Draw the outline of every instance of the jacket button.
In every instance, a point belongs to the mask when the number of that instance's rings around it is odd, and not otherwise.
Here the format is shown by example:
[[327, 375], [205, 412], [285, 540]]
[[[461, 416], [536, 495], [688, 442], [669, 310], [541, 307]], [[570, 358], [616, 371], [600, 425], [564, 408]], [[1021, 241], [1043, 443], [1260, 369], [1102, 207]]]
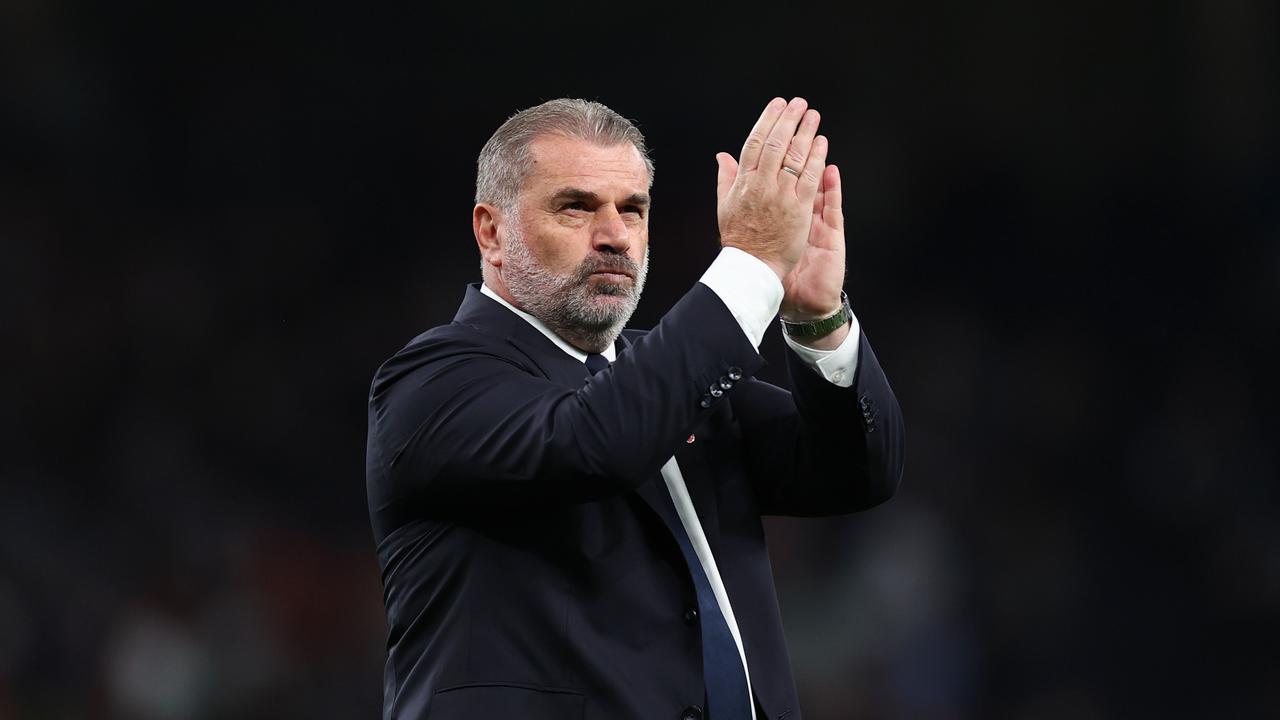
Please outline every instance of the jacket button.
[[690, 607], [685, 612], [683, 617], [684, 621], [687, 625], [692, 625], [696, 623], [698, 618], [698, 612], [696, 608]]
[[711, 396], [716, 398], [720, 397], [724, 394], [724, 390], [716, 383], [712, 383], [710, 386], [708, 391]]
[[712, 398], [708, 395], [704, 395], [699, 403], [702, 408], [709, 408], [712, 403]]
[[681, 720], [702, 720], [704, 716], [702, 709], [698, 706], [691, 706], [684, 709], [681, 714]]
[[736, 382], [741, 379], [742, 375], [741, 369], [735, 366], [736, 367], [730, 367], [727, 372], [727, 375], [729, 379]]
[[734, 382], [723, 376], [717, 381], [719, 385], [722, 389], [727, 390], [731, 388]]

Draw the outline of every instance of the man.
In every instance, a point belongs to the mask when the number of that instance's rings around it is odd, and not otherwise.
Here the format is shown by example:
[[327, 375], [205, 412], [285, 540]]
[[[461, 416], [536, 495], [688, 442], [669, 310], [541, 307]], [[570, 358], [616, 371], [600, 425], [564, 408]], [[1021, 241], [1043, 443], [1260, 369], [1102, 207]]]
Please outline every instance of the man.
[[[719, 153], [718, 214], [723, 250], [701, 279], [650, 332], [621, 331], [639, 299], [648, 269], [648, 218], [653, 170], [638, 130], [600, 103], [556, 99], [508, 119], [481, 151], [472, 226], [482, 259], [483, 286], [471, 285], [453, 322], [418, 336], [378, 370], [371, 388], [367, 469], [369, 502], [390, 626], [384, 709], [385, 718], [535, 718], [735, 720], [800, 717], [761, 525], [761, 515], [820, 516], [863, 510], [890, 498], [901, 474], [903, 431], [897, 402], [842, 292], [845, 253], [839, 171], [825, 164], [828, 145], [804, 99], [775, 99], [764, 109], [737, 159]], [[787, 335], [792, 394], [751, 378], [763, 363], [756, 348], [779, 312]]]

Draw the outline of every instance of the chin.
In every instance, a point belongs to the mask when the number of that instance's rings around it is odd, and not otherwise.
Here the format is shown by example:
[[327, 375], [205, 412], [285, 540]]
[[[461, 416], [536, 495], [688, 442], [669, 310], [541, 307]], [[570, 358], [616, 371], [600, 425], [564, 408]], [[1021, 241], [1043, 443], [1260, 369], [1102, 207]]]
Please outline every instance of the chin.
[[609, 299], [625, 300], [631, 295], [632, 287], [630, 283], [620, 283], [609, 281], [598, 280], [592, 284], [591, 288], [593, 299], [598, 299], [602, 298]]
[[624, 321], [629, 316], [634, 302], [625, 290], [617, 294], [594, 293], [589, 297], [586, 313], [595, 325], [608, 325]]

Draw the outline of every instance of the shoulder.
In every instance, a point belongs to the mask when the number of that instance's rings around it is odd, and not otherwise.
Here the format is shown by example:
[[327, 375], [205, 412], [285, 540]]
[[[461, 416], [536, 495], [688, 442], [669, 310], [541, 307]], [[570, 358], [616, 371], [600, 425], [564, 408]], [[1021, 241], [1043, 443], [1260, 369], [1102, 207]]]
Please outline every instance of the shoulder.
[[448, 324], [432, 328], [417, 336], [383, 363], [375, 373], [371, 389], [371, 396], [379, 396], [383, 390], [409, 376], [458, 363], [486, 358], [519, 366], [518, 360], [519, 355], [506, 339], [481, 327], [455, 321]]

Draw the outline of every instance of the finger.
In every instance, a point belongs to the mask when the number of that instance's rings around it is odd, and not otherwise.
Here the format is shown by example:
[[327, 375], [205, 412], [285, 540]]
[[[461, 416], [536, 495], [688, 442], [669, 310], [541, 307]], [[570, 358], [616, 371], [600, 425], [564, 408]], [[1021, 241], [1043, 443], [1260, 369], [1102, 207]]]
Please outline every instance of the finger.
[[738, 164], [729, 153], [717, 153], [716, 158], [718, 166], [717, 183], [717, 199], [722, 201], [727, 194], [735, 179], [738, 171]]
[[823, 174], [823, 199], [822, 216], [825, 223], [835, 229], [843, 232], [844, 222], [842, 208], [842, 194], [840, 174], [836, 165], [829, 165]]
[[810, 109], [803, 114], [797, 130], [784, 157], [782, 167], [794, 170], [795, 174], [785, 171], [779, 175], [779, 185], [794, 184], [800, 180], [798, 176], [804, 167], [811, 150], [812, 143], [820, 121], [820, 115], [816, 110]]
[[823, 211], [826, 185], [826, 176], [824, 171], [823, 179], [817, 192], [815, 193], [813, 203], [813, 214], [821, 220]]
[[797, 126], [807, 108], [807, 102], [802, 98], [796, 97], [788, 104], [765, 139], [756, 170], [767, 175], [773, 175], [781, 170], [783, 157], [796, 132]]
[[749, 134], [740, 153], [739, 162], [740, 167], [748, 170], [756, 168], [765, 141], [780, 115], [787, 106], [786, 100], [776, 96], [765, 108]]
[[818, 135], [814, 140], [811, 150], [796, 185], [796, 194], [803, 200], [812, 202], [824, 177], [825, 160], [827, 155], [829, 144], [824, 135]]

